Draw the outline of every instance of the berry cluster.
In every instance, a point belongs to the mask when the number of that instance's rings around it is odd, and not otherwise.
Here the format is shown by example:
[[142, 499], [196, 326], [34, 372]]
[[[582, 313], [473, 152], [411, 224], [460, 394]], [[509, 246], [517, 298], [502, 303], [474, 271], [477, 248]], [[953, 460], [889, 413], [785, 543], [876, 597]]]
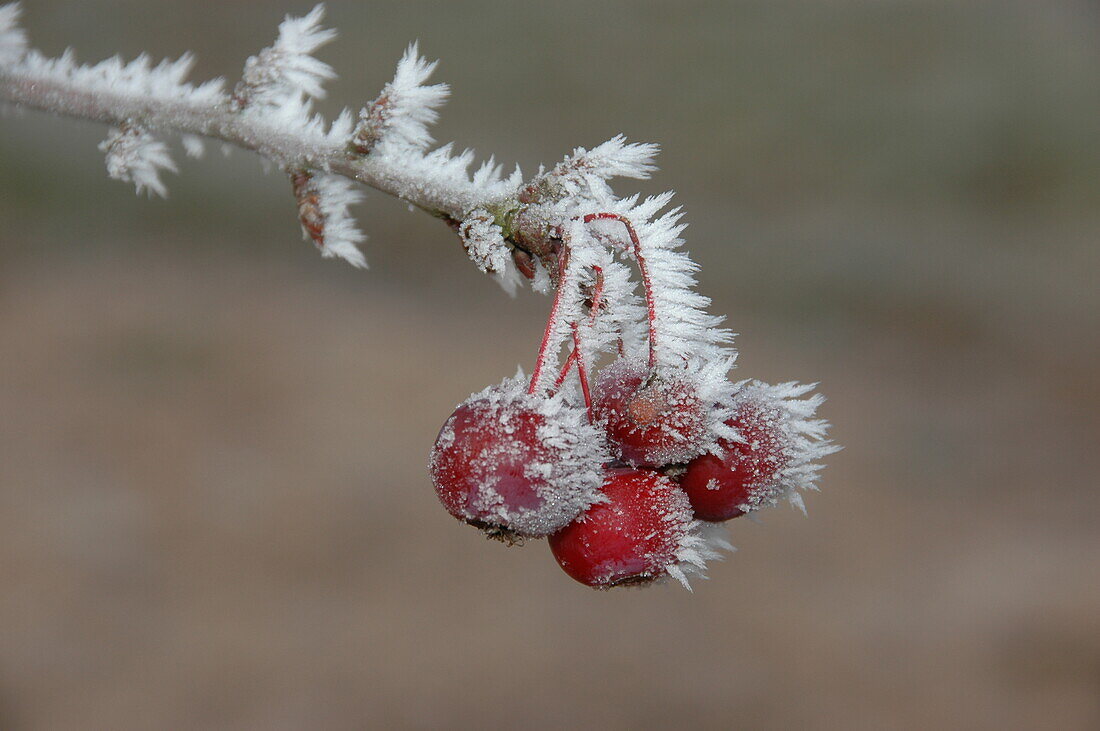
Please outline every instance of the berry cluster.
[[[801, 507], [798, 489], [814, 487], [820, 457], [836, 449], [825, 439], [826, 423], [813, 417], [822, 397], [803, 398], [812, 387], [728, 379], [735, 357], [729, 332], [704, 309], [710, 301], [692, 290], [694, 265], [680, 250], [679, 210], [654, 218], [669, 198], [616, 200], [605, 184], [609, 171], [629, 175], [627, 159], [634, 156], [636, 178], [643, 169], [639, 148], [617, 141], [614, 149], [581, 150], [524, 188], [509, 208], [476, 211], [456, 228], [470, 253], [500, 270], [505, 259], [536, 288], [555, 295], [531, 378], [518, 375], [471, 396], [445, 421], [430, 456], [430, 471], [440, 501], [453, 516], [511, 544], [545, 536], [560, 567], [575, 580], [595, 588], [647, 584], [672, 576], [685, 584], [728, 544], [714, 525], [770, 505], [784, 497]], [[639, 298], [630, 263], [637, 268], [643, 292]]]
[[555, 296], [530, 379], [517, 375], [468, 398], [443, 425], [431, 454], [430, 470], [439, 498], [450, 514], [508, 543], [546, 536], [559, 565], [572, 577], [595, 588], [648, 583], [671, 576], [684, 583], [726, 544], [709, 526], [773, 504], [783, 497], [801, 507], [798, 490], [815, 487], [819, 459], [834, 449], [825, 438], [826, 423], [813, 417], [821, 397], [804, 398], [810, 387], [729, 380], [736, 355], [721, 318], [707, 313], [710, 300], [694, 291], [696, 265], [682, 250], [680, 209], [666, 210], [672, 195], [618, 198], [607, 181], [617, 177], [648, 178], [657, 146], [629, 143], [620, 135], [590, 150], [578, 148], [560, 163], [526, 181], [518, 168], [507, 178], [491, 158], [470, 176], [473, 152], [454, 153], [451, 144], [433, 149], [429, 126], [449, 91], [445, 84], [426, 84], [434, 68], [411, 44], [382, 93], [354, 116], [346, 110], [329, 125], [312, 111], [334, 69], [311, 55], [336, 35], [320, 26], [322, 5], [302, 18], [286, 17], [275, 43], [247, 60], [240, 83], [227, 95], [220, 79], [197, 85], [186, 81], [191, 55], [153, 67], [145, 54], [125, 65], [116, 57], [95, 65], [79, 65], [69, 53], [53, 60], [30, 48], [18, 23], [18, 4], [0, 5], [0, 101], [116, 125], [103, 147], [111, 176], [164, 195], [160, 172], [175, 169], [160, 133], [180, 133], [189, 155], [201, 154], [200, 134], [254, 151], [289, 174], [303, 231], [324, 254], [364, 266], [360, 233], [347, 207], [360, 199], [354, 180], [398, 197], [449, 224], [474, 264], [512, 291], [522, 283]]

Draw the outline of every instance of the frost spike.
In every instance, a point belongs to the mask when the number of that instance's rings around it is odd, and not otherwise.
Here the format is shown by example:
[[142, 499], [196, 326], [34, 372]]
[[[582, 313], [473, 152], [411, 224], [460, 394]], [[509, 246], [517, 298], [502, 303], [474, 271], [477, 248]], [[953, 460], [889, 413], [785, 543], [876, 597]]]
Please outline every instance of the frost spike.
[[458, 234], [469, 257], [482, 272], [498, 274], [506, 270], [509, 251], [503, 237], [501, 227], [495, 223], [493, 216], [483, 209], [477, 209], [469, 214], [458, 226]]
[[366, 267], [366, 260], [357, 245], [366, 239], [359, 230], [347, 207], [362, 200], [362, 193], [347, 179], [334, 175], [298, 170], [289, 173], [293, 191], [298, 205], [299, 218], [304, 236], [312, 240], [325, 258], [340, 257], [359, 269]]
[[424, 150], [434, 141], [427, 128], [438, 120], [437, 108], [445, 102], [449, 94], [448, 84], [424, 85], [436, 68], [438, 61], [429, 62], [418, 54], [418, 43], [412, 42], [398, 63], [393, 80], [385, 85], [379, 96], [360, 112], [359, 121], [349, 145], [355, 153], [367, 155], [383, 142], [400, 147]]
[[239, 111], [252, 106], [277, 107], [298, 96], [321, 98], [325, 95], [322, 83], [337, 76], [331, 66], [310, 55], [336, 37], [336, 31], [319, 27], [324, 15], [324, 4], [318, 4], [305, 17], [286, 16], [279, 27], [279, 35], [275, 43], [247, 59], [242, 76], [232, 95], [233, 107]]
[[28, 39], [24, 30], [20, 27], [18, 22], [22, 12], [21, 3], [16, 2], [0, 7], [0, 64], [14, 64], [20, 61], [26, 54], [28, 47]]
[[627, 143], [624, 135], [620, 134], [588, 151], [582, 147], [575, 148], [572, 154], [554, 168], [548, 175], [555, 177], [561, 177], [580, 172], [606, 180], [616, 177], [647, 179], [656, 168], [653, 159], [659, 151], [659, 146], [654, 143]]
[[178, 171], [171, 158], [166, 145], [137, 124], [128, 122], [117, 128], [112, 129], [106, 140], [99, 145], [99, 149], [105, 153], [108, 173], [111, 178], [134, 183], [138, 195], [146, 190], [163, 198], [167, 198], [167, 190], [159, 176], [160, 170]]

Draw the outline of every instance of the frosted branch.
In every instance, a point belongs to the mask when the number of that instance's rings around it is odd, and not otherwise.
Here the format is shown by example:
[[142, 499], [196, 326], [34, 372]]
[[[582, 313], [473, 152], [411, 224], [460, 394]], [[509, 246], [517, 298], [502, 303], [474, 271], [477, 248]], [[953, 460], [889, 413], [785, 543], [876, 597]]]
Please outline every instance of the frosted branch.
[[[404, 200], [432, 214], [449, 220], [461, 220], [469, 211], [486, 204], [496, 204], [513, 193], [520, 180], [481, 175], [475, 183], [467, 172], [473, 154], [452, 155], [450, 146], [426, 153], [415, 149], [392, 149], [368, 155], [348, 154], [354, 126], [352, 116], [346, 112], [330, 125], [313, 113], [306, 97], [321, 94], [320, 81], [331, 77], [329, 67], [308, 55], [334, 36], [319, 28], [320, 6], [304, 18], [284, 20], [277, 43], [249, 60], [242, 82], [230, 96], [221, 78], [196, 85], [185, 80], [194, 62], [190, 55], [153, 66], [146, 55], [126, 64], [117, 57], [94, 65], [79, 65], [71, 51], [52, 59], [27, 48], [26, 36], [16, 24], [21, 10], [16, 3], [0, 7], [0, 101], [66, 116], [105, 123], [117, 128], [129, 123], [149, 132], [210, 138], [258, 153], [281, 169], [314, 170], [349, 178]], [[436, 106], [444, 94], [439, 85], [415, 89], [431, 67], [406, 54], [392, 88], [428, 106], [412, 111], [405, 105], [405, 138], [416, 138], [409, 125], [426, 124], [435, 118], [425, 110]], [[195, 153], [199, 145], [189, 140], [187, 150]]]

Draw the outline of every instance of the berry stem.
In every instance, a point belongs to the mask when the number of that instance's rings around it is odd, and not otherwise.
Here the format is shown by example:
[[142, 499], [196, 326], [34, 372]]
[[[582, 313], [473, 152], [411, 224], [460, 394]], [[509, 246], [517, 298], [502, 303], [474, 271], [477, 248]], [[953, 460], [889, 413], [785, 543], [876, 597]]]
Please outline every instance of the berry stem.
[[[595, 276], [595, 282], [590, 301], [588, 325], [593, 325], [603, 304], [604, 281], [603, 268], [599, 266], [592, 266]], [[559, 389], [566, 379], [574, 363], [580, 363], [583, 367], [583, 361], [579, 359], [580, 348], [577, 324], [573, 323], [573, 333], [574, 347], [570, 352], [555, 382], [554, 387], [555, 392]], [[582, 381], [582, 387], [586, 392], [586, 403], [590, 401], [587, 391], [587, 373], [585, 372], [581, 374]], [[620, 355], [621, 353], [621, 338], [620, 340]]]
[[555, 382], [554, 387], [555, 392], [560, 388], [566, 379], [572, 367], [577, 359], [577, 352], [575, 348], [569, 352], [569, 354]]
[[595, 280], [593, 292], [591, 299], [589, 325], [594, 322], [602, 305], [604, 286], [603, 268], [599, 266], [592, 266], [595, 273]]
[[594, 423], [592, 401], [587, 372], [587, 368], [584, 361], [584, 355], [582, 350], [578, 324], [575, 321], [572, 325], [573, 350], [571, 356], [572, 359], [574, 355], [578, 371], [578, 376], [582, 390], [590, 423]]
[[626, 217], [616, 213], [608, 212], [601, 212], [583, 216], [583, 222], [587, 224], [595, 220], [616, 220], [624, 225], [630, 238], [645, 290], [649, 331], [649, 365], [651, 369], [656, 365], [656, 337], [657, 333], [656, 314], [656, 307], [652, 284], [645, 259], [642, 254], [640, 241], [632, 224]]
[[529, 386], [528, 393], [534, 394], [537, 389], [550, 354], [550, 343], [561, 315], [562, 302], [566, 289], [570, 284], [568, 267], [570, 255], [569, 245], [563, 245], [560, 250], [558, 262], [559, 272], [557, 287], [552, 305]]

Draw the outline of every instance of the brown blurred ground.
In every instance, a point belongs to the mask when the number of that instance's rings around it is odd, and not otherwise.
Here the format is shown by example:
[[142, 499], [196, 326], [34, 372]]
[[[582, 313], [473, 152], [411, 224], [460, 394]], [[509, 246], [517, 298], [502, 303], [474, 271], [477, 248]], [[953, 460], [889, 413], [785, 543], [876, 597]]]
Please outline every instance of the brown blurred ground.
[[[689, 209], [689, 247], [702, 266], [703, 288], [740, 334], [741, 373], [770, 380], [820, 380], [843, 452], [830, 459], [821, 494], [808, 495], [809, 519], [785, 508], [730, 527], [737, 551], [689, 594], [674, 587], [595, 594], [568, 580], [540, 543], [509, 551], [456, 524], [436, 504], [423, 461], [440, 422], [465, 395], [530, 363], [547, 301], [528, 295], [510, 301], [467, 264], [446, 229], [376, 194], [360, 210], [372, 269], [364, 275], [318, 259], [298, 237], [285, 183], [242, 154], [183, 161], [168, 203], [139, 201], [123, 185], [106, 180], [94, 146], [103, 130], [24, 114], [0, 120], [0, 582], [0, 729], [637, 727], [1091, 729], [1100, 726], [1100, 433], [1098, 248], [1100, 188], [1100, 8], [1085, 2], [833, 2], [531, 4], [330, 3], [330, 19], [344, 34], [325, 56], [341, 73], [329, 109], [371, 97], [406, 42], [417, 36], [456, 90], [439, 135], [531, 166], [620, 132], [663, 144], [662, 171], [646, 192], [674, 186]], [[246, 54], [268, 42], [280, 14], [305, 5], [239, 2], [197, 11], [194, 3], [27, 2], [27, 25], [36, 43], [51, 54], [72, 43], [89, 59], [117, 51], [200, 52], [200, 75], [233, 75]]]

